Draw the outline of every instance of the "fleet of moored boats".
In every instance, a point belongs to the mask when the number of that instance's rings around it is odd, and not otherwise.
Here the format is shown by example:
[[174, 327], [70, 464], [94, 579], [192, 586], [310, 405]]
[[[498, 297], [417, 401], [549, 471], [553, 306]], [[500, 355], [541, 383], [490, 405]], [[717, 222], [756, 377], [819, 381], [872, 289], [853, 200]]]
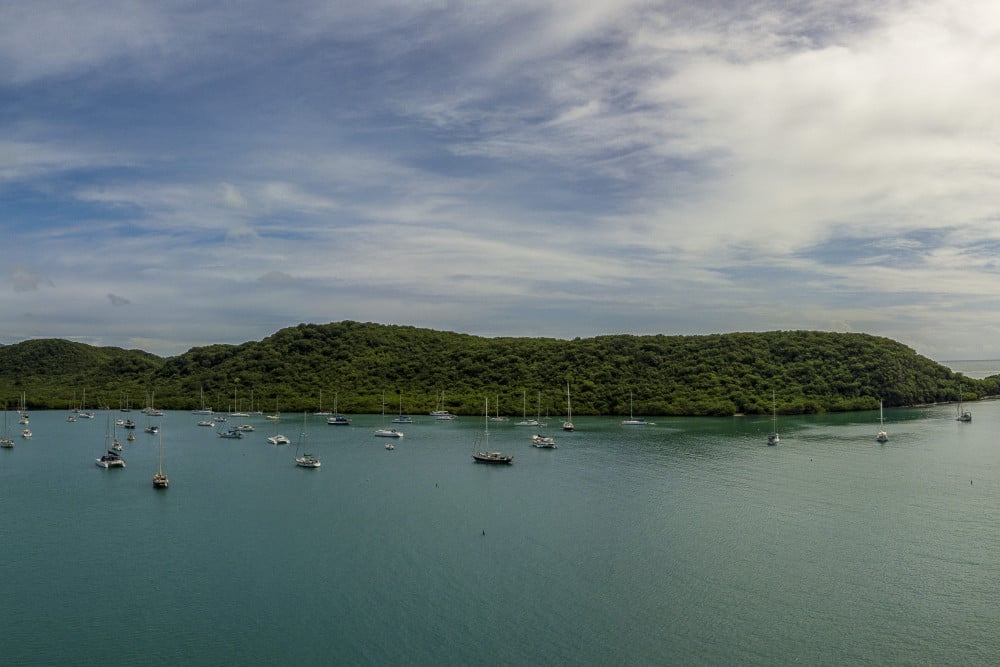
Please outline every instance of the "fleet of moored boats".
[[[132, 432], [137, 426], [132, 419], [116, 419], [112, 425], [110, 409], [105, 437], [104, 453], [94, 461], [97, 466], [105, 469], [124, 468], [126, 464], [121, 454], [122, 447], [117, 437], [117, 425], [130, 431], [127, 441], [135, 441]], [[473, 462], [489, 464], [511, 464], [515, 456], [489, 450], [489, 423], [509, 421], [506, 417], [490, 416], [488, 399], [485, 400], [483, 446], [472, 454]], [[306, 436], [306, 413], [303, 413], [303, 421], [293, 461], [296, 466], [313, 469], [321, 468], [321, 462], [314, 454], [304, 451]], [[159, 425], [148, 423], [144, 431], [159, 436], [158, 468], [153, 477], [153, 487], [168, 488], [169, 480], [163, 469], [163, 438]], [[191, 414], [213, 416], [212, 420], [200, 420], [197, 425], [213, 427], [226, 422], [226, 417], [205, 406], [203, 391], [201, 406]], [[250, 423], [215, 431], [220, 438], [241, 439], [244, 433], [256, 430]], [[22, 437], [29, 440], [33, 434], [28, 427], [29, 418], [23, 393], [17, 412], [19, 424], [24, 425]], [[333, 413], [320, 411], [313, 414], [327, 416], [326, 424], [336, 426], [350, 425], [352, 420], [336, 411], [336, 397]], [[772, 429], [767, 438], [767, 445], [772, 446], [779, 444], [780, 438], [777, 427], [776, 398], [772, 391]], [[280, 418], [276, 405], [275, 414], [265, 417], [276, 422], [275, 434], [266, 438], [269, 443], [275, 445], [290, 444], [290, 439], [277, 431]], [[531, 445], [536, 448], [557, 449], [554, 437], [535, 433], [531, 438]], [[647, 426], [653, 423], [634, 416], [631, 390], [629, 399], [630, 409], [629, 419], [620, 421], [622, 426]], [[879, 401], [879, 427], [876, 437], [876, 442], [885, 443], [889, 438], [884, 422], [883, 403]], [[0, 448], [14, 448], [14, 440], [8, 436], [7, 416], [8, 410], [4, 404], [3, 434], [0, 438]], [[404, 434], [397, 429], [384, 426], [374, 430], [374, 436], [401, 439]], [[567, 381], [567, 418], [562, 425], [563, 431], [573, 431], [570, 387]], [[962, 422], [972, 422], [972, 414], [963, 404], [960, 395], [955, 420]], [[540, 420], [540, 397], [538, 419], [527, 419], [525, 394], [523, 419], [513, 426], [545, 426]], [[78, 417], [93, 418], [94, 414], [84, 411], [86, 393], [80, 409], [73, 409], [66, 420], [73, 423]], [[444, 421], [456, 420], [456, 416], [440, 406], [428, 415]], [[392, 422], [398, 424], [411, 424], [414, 420], [403, 413], [401, 396], [398, 415]], [[149, 416], [162, 416], [163, 412], [151, 406], [142, 410]], [[247, 417], [251, 414], [236, 410], [228, 416]], [[385, 396], [383, 391], [382, 404], [382, 416], [385, 421]], [[392, 452], [396, 447], [389, 441], [384, 448]], [[123, 407], [122, 412], [131, 411]]]

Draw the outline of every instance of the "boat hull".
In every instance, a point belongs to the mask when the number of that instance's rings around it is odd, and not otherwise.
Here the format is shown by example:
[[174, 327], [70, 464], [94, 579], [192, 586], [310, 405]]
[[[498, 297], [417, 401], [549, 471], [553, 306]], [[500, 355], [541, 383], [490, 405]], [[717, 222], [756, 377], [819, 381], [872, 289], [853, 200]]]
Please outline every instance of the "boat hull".
[[491, 464], [511, 464], [513, 460], [513, 455], [505, 456], [498, 453], [481, 453], [473, 454], [474, 461], [478, 463]]

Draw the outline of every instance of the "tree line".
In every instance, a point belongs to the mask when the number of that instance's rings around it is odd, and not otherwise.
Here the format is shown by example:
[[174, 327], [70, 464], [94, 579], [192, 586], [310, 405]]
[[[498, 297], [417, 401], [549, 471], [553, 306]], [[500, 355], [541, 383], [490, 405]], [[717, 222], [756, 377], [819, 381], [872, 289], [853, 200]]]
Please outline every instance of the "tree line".
[[336, 408], [345, 413], [380, 413], [384, 391], [387, 412], [423, 413], [440, 407], [465, 415], [482, 414], [485, 398], [490, 398], [491, 413], [522, 414], [565, 414], [569, 382], [574, 415], [629, 415], [631, 393], [635, 415], [721, 416], [771, 413], [772, 391], [780, 414], [795, 414], [876, 409], [881, 399], [887, 407], [974, 399], [1000, 393], [1000, 375], [982, 380], [968, 379], [890, 339], [865, 334], [806, 331], [781, 331], [690, 336], [612, 335], [573, 339], [484, 337], [411, 327], [347, 321], [327, 324], [303, 324], [283, 329], [261, 340], [241, 344], [197, 346], [178, 356], [163, 358], [143, 351], [91, 346], [58, 339], [32, 340], [0, 347], [0, 396], [13, 409], [23, 394], [30, 408], [77, 408], [85, 390], [89, 407], [142, 407], [151, 401], [164, 410], [198, 408], [201, 398], [218, 411], [249, 407], [252, 394], [255, 409], [285, 412]]

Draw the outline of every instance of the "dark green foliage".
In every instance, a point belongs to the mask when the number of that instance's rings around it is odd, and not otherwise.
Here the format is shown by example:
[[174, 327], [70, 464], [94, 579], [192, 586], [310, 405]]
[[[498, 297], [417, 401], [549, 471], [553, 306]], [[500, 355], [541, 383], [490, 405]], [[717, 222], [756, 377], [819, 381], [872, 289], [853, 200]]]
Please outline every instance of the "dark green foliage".
[[86, 391], [89, 406], [122, 404], [127, 394], [133, 407], [141, 407], [155, 391], [156, 407], [180, 409], [196, 408], [202, 388], [208, 404], [221, 411], [231, 407], [234, 394], [246, 409], [252, 391], [256, 407], [269, 411], [277, 404], [282, 412], [318, 409], [321, 390], [324, 408], [331, 409], [336, 394], [341, 413], [379, 412], [384, 390], [388, 412], [396, 412], [401, 397], [405, 413], [420, 414], [436, 408], [443, 392], [445, 408], [461, 414], [481, 414], [485, 397], [504, 414], [520, 416], [525, 395], [529, 413], [565, 414], [565, 384], [571, 382], [574, 415], [629, 413], [629, 391], [633, 391], [635, 415], [729, 415], [736, 413], [770, 414], [772, 389], [776, 393], [779, 412], [790, 414], [876, 409], [880, 398], [889, 406], [951, 401], [1000, 394], [1000, 376], [979, 380], [964, 379], [898, 342], [870, 335], [796, 331], [685, 336], [605, 336], [567, 341], [543, 338], [488, 338], [408, 327], [346, 321], [322, 325], [304, 324], [284, 329], [260, 341], [193, 348], [184, 354], [166, 360], [141, 351], [94, 347], [62, 340], [33, 340], [0, 348], [0, 396], [12, 407], [24, 391], [30, 407], [66, 408]]

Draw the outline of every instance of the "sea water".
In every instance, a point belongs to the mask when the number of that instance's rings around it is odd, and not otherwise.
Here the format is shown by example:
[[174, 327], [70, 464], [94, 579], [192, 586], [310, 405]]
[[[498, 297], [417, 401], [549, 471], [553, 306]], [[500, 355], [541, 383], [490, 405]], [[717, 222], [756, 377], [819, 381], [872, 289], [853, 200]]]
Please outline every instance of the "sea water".
[[[137, 413], [136, 442], [122, 440], [127, 468], [107, 471], [93, 464], [105, 448], [107, 413], [69, 423], [64, 412], [32, 413], [33, 438], [0, 453], [1, 664], [371, 664], [375, 665], [994, 664], [1000, 659], [1000, 447], [1000, 402], [972, 403], [973, 423], [955, 422], [953, 406], [885, 411], [889, 443], [877, 444], [878, 412], [778, 418], [781, 445], [768, 447], [771, 417], [656, 419], [653, 426], [624, 428], [614, 419], [577, 417], [571, 434], [549, 424], [559, 449], [533, 449], [530, 429], [491, 424], [489, 448], [516, 456], [511, 466], [476, 465], [470, 455], [483, 444], [484, 420], [466, 417], [450, 422], [418, 417], [391, 452], [372, 434], [383, 418], [360, 415], [350, 427], [327, 426], [323, 418], [311, 417], [305, 428], [309, 450], [322, 459], [322, 469], [308, 470], [292, 464], [303, 418], [287, 415], [277, 424], [253, 417], [257, 430], [240, 440], [223, 440], [189, 413], [169, 412], [160, 419], [169, 489], [153, 489], [159, 439], [142, 431], [147, 418]], [[272, 446], [265, 439], [278, 430], [292, 438], [292, 446]]]

